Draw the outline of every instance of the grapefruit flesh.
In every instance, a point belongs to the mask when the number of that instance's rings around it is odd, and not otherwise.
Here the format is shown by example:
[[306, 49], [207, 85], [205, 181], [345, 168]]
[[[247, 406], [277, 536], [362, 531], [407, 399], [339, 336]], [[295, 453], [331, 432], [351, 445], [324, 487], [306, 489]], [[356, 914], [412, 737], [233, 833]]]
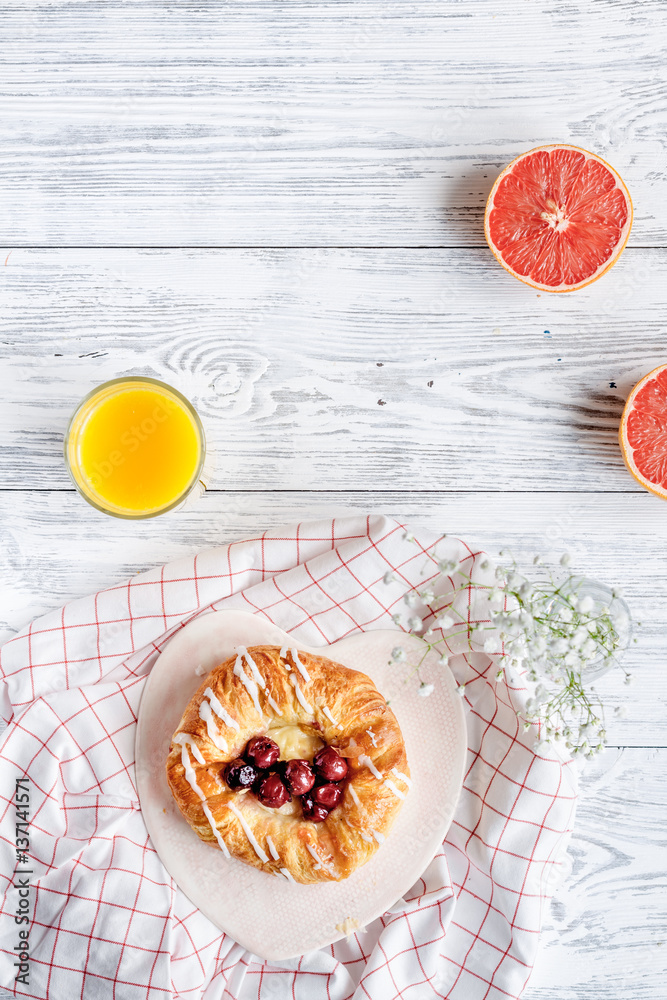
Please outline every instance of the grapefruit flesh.
[[626, 403], [621, 421], [619, 437], [623, 457], [630, 472], [644, 488], [667, 500], [667, 363], [651, 372], [636, 385]]
[[632, 223], [632, 202], [623, 181], [613, 168], [592, 153], [570, 145], [550, 145], [531, 150], [515, 159], [499, 176], [489, 196], [485, 216], [485, 234], [490, 247], [501, 264], [519, 279], [541, 290], [559, 292], [574, 290], [595, 280], [613, 265], [626, 244]]

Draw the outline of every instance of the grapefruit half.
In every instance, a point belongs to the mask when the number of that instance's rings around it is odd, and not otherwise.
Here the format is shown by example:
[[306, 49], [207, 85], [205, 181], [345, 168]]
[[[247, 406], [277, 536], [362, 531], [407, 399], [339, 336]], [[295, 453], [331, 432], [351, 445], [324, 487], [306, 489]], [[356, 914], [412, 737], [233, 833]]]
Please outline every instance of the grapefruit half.
[[623, 180], [613, 168], [598, 156], [575, 146], [559, 144], [538, 147], [519, 156], [508, 165], [495, 182], [488, 199], [485, 214], [485, 236], [492, 251], [503, 267], [516, 277], [537, 289], [554, 292], [564, 292], [583, 287], [601, 276], [615, 263], [627, 243], [633, 216], [631, 199]]
[[630, 472], [644, 488], [667, 500], [667, 364], [663, 364], [646, 375], [633, 389], [625, 405], [619, 431], [619, 440], [624, 460]]

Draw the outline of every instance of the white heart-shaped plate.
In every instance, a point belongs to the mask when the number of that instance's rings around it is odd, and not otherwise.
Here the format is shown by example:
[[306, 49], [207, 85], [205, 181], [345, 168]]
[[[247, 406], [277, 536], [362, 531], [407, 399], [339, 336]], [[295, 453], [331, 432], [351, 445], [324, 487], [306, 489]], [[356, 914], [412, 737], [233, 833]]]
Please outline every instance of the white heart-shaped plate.
[[[308, 647], [259, 616], [235, 611], [222, 611], [200, 616], [175, 635], [158, 658], [148, 678], [140, 704], [136, 741], [136, 776], [141, 808], [152, 842], [164, 866], [184, 893], [214, 924], [255, 955], [268, 960], [284, 960], [333, 943], [357, 927], [363, 927], [392, 907], [415, 883], [435, 855], [451, 822], [462, 784], [466, 751], [464, 711], [450, 670], [437, 664], [437, 654], [429, 655], [419, 671], [422, 678], [436, 687], [428, 698], [418, 696], [419, 685], [409, 668], [425, 648], [418, 639], [394, 630], [361, 632], [324, 647]], [[172, 736], [188, 701], [203, 681], [200, 667], [207, 671], [232, 655], [238, 645], [282, 645], [286, 642], [309, 653], [322, 655], [367, 674], [390, 702], [403, 733], [413, 783], [390, 834], [371, 860], [342, 882], [311, 885], [292, 884], [234, 859], [227, 860], [219, 849], [200, 841], [181, 815], [166, 782], [165, 764]], [[407, 662], [390, 663], [391, 650], [399, 643], [406, 650]]]

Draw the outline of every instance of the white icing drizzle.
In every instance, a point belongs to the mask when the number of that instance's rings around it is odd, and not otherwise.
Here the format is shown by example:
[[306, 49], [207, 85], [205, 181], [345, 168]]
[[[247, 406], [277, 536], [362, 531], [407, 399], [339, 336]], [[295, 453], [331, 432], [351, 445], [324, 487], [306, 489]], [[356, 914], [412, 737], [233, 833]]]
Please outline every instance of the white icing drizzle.
[[360, 801], [359, 797], [352, 784], [350, 782], [347, 787], [353, 800], [356, 806], [360, 806]]
[[252, 677], [261, 689], [265, 689], [266, 683], [263, 677], [259, 671], [255, 662], [244, 646], [238, 646], [237, 650], [240, 655], [245, 658], [248, 664]]
[[384, 783], [390, 790], [395, 796], [401, 799], [405, 799], [405, 793], [404, 793], [398, 789], [394, 782], [387, 778], [384, 781]]
[[309, 844], [306, 845], [308, 851], [317, 863], [314, 870], [322, 869], [326, 871], [330, 874], [334, 874], [335, 870], [328, 862], [332, 860], [328, 856], [326, 860], [319, 857], [319, 856], [313, 847]]
[[295, 692], [298, 700], [306, 712], [313, 714], [313, 707], [307, 702], [300, 688], [296, 677], [294, 673], [290, 673], [289, 676], [290, 681], [295, 689]]
[[228, 712], [223, 707], [209, 686], [205, 690], [204, 695], [208, 699], [215, 714], [228, 726], [238, 732], [240, 728], [238, 722], [230, 716]]
[[279, 655], [280, 660], [284, 660], [286, 656], [288, 649], [288, 644], [284, 644], [281, 648]]
[[372, 828], [371, 832], [374, 838], [378, 844], [382, 844], [386, 839], [384, 834]]
[[208, 736], [217, 748], [223, 752], [228, 752], [228, 744], [220, 734], [215, 725], [212, 707], [208, 701], [205, 699], [200, 703], [199, 716], [206, 724]]
[[239, 678], [251, 697], [254, 706], [259, 715], [263, 718], [263, 713], [258, 700], [258, 689], [257, 684], [244, 672], [242, 664], [242, 657], [239, 653], [237, 657], [233, 673]]
[[[207, 804], [206, 797], [196, 782], [196, 776], [189, 759], [186, 734], [178, 734], [186, 738], [182, 743], [181, 759], [184, 769], [186, 779], [201, 800], [204, 813], [220, 847], [225, 857], [230, 858], [230, 853], [224, 840], [216, 827], [214, 819]], [[189, 744], [194, 747], [194, 744]]]
[[370, 757], [362, 754], [358, 756], [358, 761], [360, 765], [368, 767], [371, 772], [377, 779], [381, 780], [383, 776], [378, 770], [373, 763]]
[[360, 831], [360, 835], [363, 840], [368, 843], [372, 843], [374, 839], [363, 831]]
[[203, 802], [203, 809], [209, 823], [219, 845], [225, 857], [230, 858], [231, 856], [226, 844], [215, 824], [214, 819], [206, 802]]
[[377, 747], [377, 739], [372, 729], [370, 728], [366, 730], [366, 732], [370, 737], [373, 747]]
[[307, 670], [300, 660], [296, 647], [292, 647], [290, 651], [294, 664], [306, 683], [310, 683], [311, 678]]
[[[202, 765], [206, 765], [206, 762], [199, 748], [190, 734], [180, 732], [174, 737], [172, 742], [177, 744], [182, 747], [189, 746], [196, 760]], [[182, 754], [182, 760], [184, 767], [186, 767], [184, 759]]]
[[406, 783], [408, 787], [412, 787], [412, 780], [409, 778], [395, 767], [392, 767], [391, 772], [392, 773], [401, 780]]
[[324, 706], [322, 709], [323, 713], [336, 728], [341, 729], [343, 728], [335, 719], [332, 715], [328, 707]]
[[236, 815], [252, 847], [257, 855], [263, 863], [267, 863], [269, 859], [257, 841], [251, 829], [242, 815], [233, 802], [229, 801], [226, 804], [231, 811]]
[[280, 857], [278, 853], [274, 843], [268, 834], [266, 837], [266, 842], [270, 852], [274, 860], [280, 860]]
[[295, 880], [292, 875], [288, 868], [281, 868], [280, 871], [285, 877], [288, 881], [295, 883]]
[[205, 805], [206, 797], [196, 782], [196, 776], [189, 757], [187, 745], [184, 742], [181, 746], [181, 761], [184, 769], [186, 780]]
[[276, 714], [282, 716], [283, 713], [271, 695], [267, 691], [266, 693], [267, 699], [269, 704]]

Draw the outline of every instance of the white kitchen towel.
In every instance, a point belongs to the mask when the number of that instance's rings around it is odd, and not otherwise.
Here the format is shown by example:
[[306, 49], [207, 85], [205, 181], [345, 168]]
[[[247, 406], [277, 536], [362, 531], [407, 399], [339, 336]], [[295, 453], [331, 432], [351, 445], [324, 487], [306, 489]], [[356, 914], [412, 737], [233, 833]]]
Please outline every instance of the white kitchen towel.
[[[357, 631], [395, 626], [391, 615], [407, 611], [402, 597], [434, 576], [434, 564], [427, 554], [439, 539], [424, 531], [413, 541], [401, 524], [382, 516], [358, 516], [301, 524], [209, 550], [149, 572], [40, 618], [2, 647], [0, 661], [7, 729], [0, 739], [1, 843], [0, 984], [22, 997], [77, 1000], [153, 1000], [170, 997], [207, 1000], [480, 1000], [520, 997], [531, 973], [544, 913], [571, 830], [577, 791], [572, 768], [538, 745], [535, 731], [524, 732], [516, 717], [526, 695], [519, 680], [496, 679], [496, 665], [490, 655], [470, 649], [460, 635], [450, 641], [451, 666], [461, 687], [467, 716], [468, 756], [463, 792], [445, 844], [411, 891], [380, 919], [331, 946], [284, 963], [266, 964], [224, 935], [194, 907], [170, 879], [148, 837], [135, 788], [134, 753], [137, 712], [147, 673], [172, 635], [196, 616], [224, 608], [252, 610], [311, 645], [325, 645]], [[477, 579], [485, 554], [446, 537], [439, 542], [439, 553]], [[29, 791], [29, 838], [20, 841], [28, 811], [17, 795]], [[472, 620], [485, 613], [483, 603], [464, 610]], [[21, 958], [29, 955], [29, 977], [21, 976]], [[29, 925], [17, 922], [28, 906]]]

